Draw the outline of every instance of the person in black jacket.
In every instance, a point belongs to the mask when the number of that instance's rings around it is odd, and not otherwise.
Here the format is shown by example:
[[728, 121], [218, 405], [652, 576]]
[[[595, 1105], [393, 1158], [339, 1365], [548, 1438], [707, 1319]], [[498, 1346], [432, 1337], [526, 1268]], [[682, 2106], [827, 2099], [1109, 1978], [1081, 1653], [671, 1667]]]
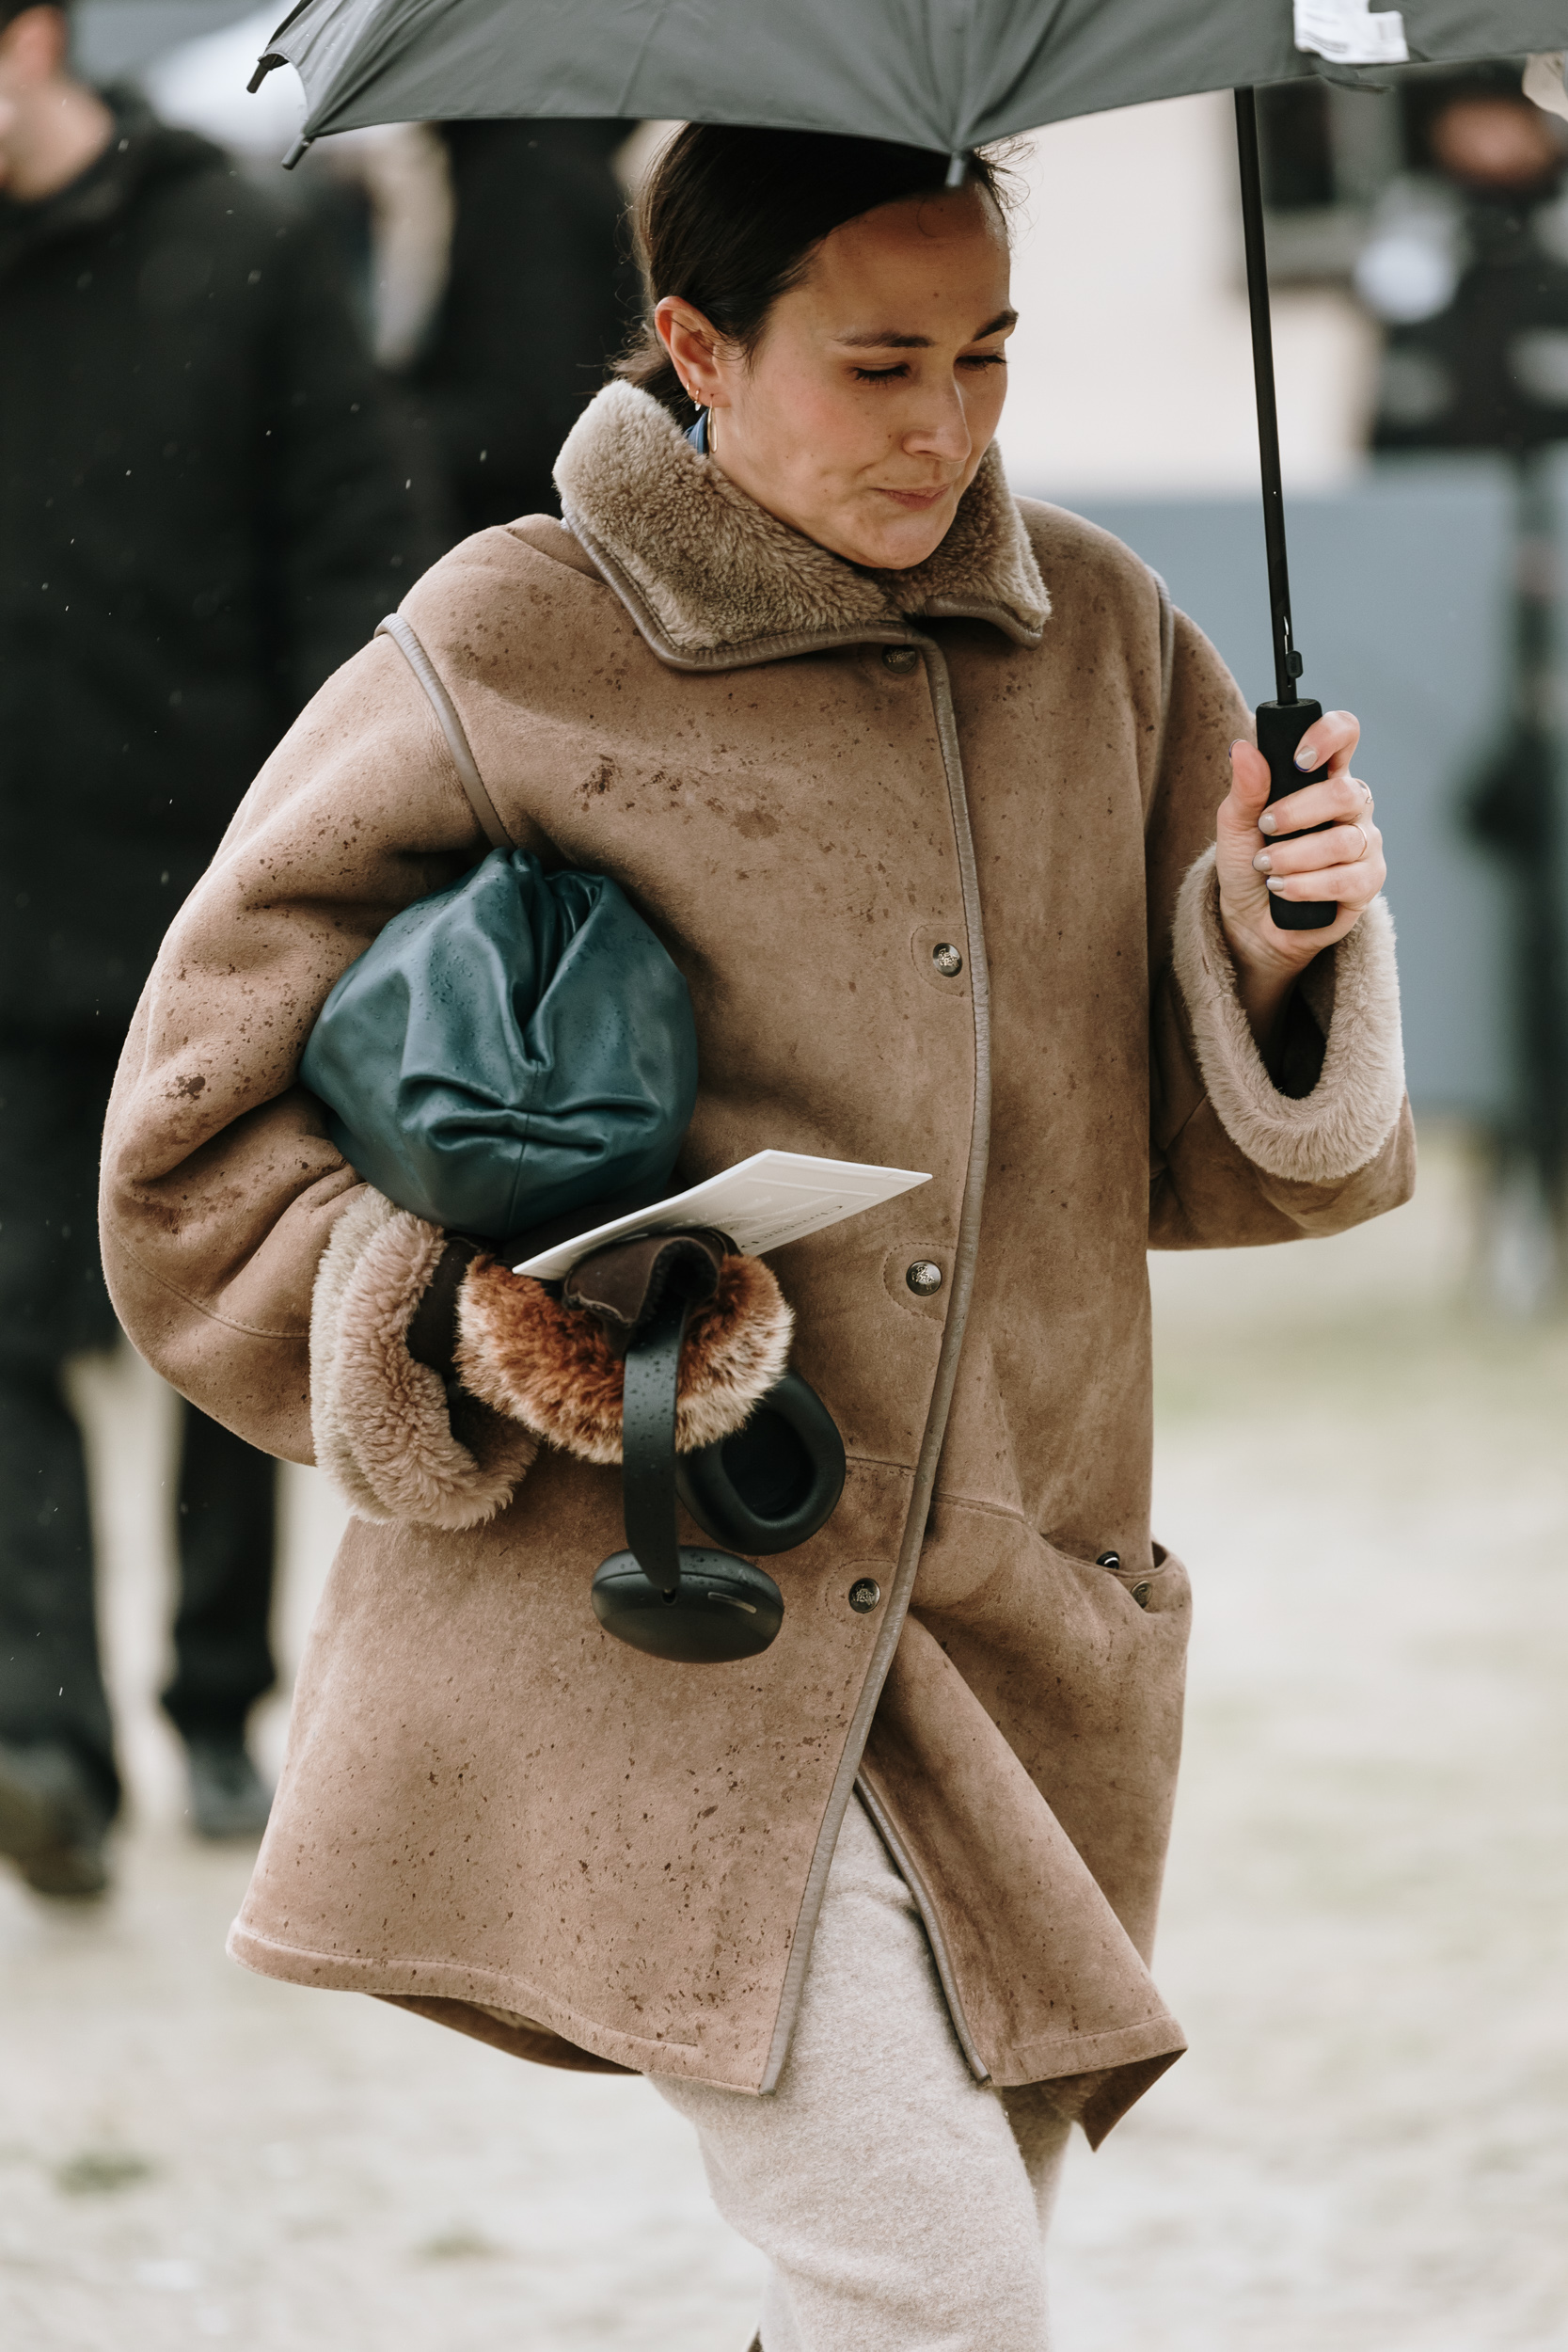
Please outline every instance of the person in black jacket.
[[[71, 76], [64, 11], [0, 3], [0, 1845], [41, 1893], [91, 1894], [104, 1885], [102, 1844], [120, 1794], [94, 1630], [92, 1541], [81, 1437], [60, 1385], [64, 1359], [116, 1334], [98, 1261], [94, 1200], [99, 1136], [114, 1069], [137, 996], [171, 915], [212, 858], [241, 794], [295, 713], [441, 548], [395, 411], [362, 343], [333, 234], [285, 182], [277, 195], [242, 177], [220, 150]], [[196, 1825], [214, 1835], [260, 1827], [266, 1797], [244, 1745], [247, 1709], [274, 1679], [268, 1642], [275, 1465], [186, 1406], [179, 1492], [181, 1574], [174, 1678], [164, 1702], [188, 1749]]]
[[467, 532], [538, 512], [558, 513], [552, 467], [563, 440], [626, 341], [641, 309], [641, 292], [623, 220], [626, 201], [610, 159], [635, 126], [629, 121], [593, 119], [451, 121], [433, 126], [446, 148], [454, 206], [447, 284], [429, 336], [409, 378], [418, 418], [431, 438]]

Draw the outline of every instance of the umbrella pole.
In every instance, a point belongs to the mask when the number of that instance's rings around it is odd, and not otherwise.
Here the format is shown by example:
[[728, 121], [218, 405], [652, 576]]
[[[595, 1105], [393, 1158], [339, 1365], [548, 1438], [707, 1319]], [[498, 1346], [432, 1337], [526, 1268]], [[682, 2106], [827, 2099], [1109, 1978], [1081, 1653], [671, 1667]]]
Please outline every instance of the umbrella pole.
[[[1328, 771], [1321, 767], [1310, 779], [1294, 766], [1295, 746], [1323, 711], [1319, 702], [1298, 696], [1296, 683], [1304, 664], [1293, 642], [1288, 566], [1255, 91], [1248, 86], [1234, 90], [1244, 242], [1258, 421], [1272, 641], [1277, 699], [1257, 707], [1258, 745], [1269, 764], [1271, 803]], [[1324, 928], [1337, 918], [1336, 902], [1296, 902], [1272, 898], [1271, 913], [1275, 927], [1295, 930]]]

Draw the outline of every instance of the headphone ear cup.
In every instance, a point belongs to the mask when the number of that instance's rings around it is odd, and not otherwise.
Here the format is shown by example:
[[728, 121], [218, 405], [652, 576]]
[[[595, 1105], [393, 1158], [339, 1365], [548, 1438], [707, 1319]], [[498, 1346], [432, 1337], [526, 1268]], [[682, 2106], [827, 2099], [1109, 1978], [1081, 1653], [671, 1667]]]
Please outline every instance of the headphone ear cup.
[[834, 1420], [810, 1385], [796, 1372], [788, 1371], [760, 1401], [741, 1431], [708, 1446], [676, 1457], [676, 1490], [685, 1508], [712, 1539], [754, 1557], [784, 1551], [805, 1542], [828, 1522], [842, 1494], [847, 1468], [844, 1446]]

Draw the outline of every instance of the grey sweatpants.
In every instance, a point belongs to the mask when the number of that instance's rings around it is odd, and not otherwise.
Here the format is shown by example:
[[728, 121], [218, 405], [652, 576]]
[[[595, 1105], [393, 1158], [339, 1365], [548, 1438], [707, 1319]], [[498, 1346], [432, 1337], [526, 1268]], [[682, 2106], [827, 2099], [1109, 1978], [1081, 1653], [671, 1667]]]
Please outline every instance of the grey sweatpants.
[[848, 1809], [831, 1870], [793, 2041], [776, 2092], [764, 2098], [658, 2077], [655, 2089], [695, 2125], [718, 2210], [770, 2260], [761, 2328], [764, 2352], [1046, 2352], [1048, 2338], [1041, 2244], [1069, 2130], [1030, 2091], [1000, 2093], [974, 2081], [956, 2039], [915, 1904], [857, 1798]]

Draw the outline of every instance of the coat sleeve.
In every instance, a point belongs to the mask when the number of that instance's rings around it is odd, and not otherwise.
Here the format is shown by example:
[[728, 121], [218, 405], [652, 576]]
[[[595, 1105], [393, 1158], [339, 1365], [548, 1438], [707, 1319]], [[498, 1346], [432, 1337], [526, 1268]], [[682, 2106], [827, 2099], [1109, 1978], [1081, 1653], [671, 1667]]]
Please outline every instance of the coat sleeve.
[[123, 1052], [104, 1133], [100, 1225], [105, 1273], [120, 1321], [142, 1355], [198, 1406], [266, 1451], [311, 1462], [309, 1324], [314, 1278], [338, 1219], [366, 1193], [327, 1136], [322, 1106], [295, 1080], [305, 1042], [332, 984], [398, 911], [454, 880], [487, 850], [426, 699], [400, 653], [384, 638], [368, 646], [328, 681], [261, 772], [209, 869], [167, 933]]
[[1259, 1244], [1336, 1232], [1401, 1204], [1413, 1191], [1416, 1149], [1404, 1088], [1392, 921], [1381, 898], [1344, 941], [1320, 953], [1294, 992], [1276, 1078], [1265, 1066], [1251, 1038], [1220, 921], [1213, 856], [1214, 811], [1228, 789], [1228, 745], [1254, 731], [1247, 707], [1217, 654], [1189, 619], [1175, 613], [1161, 751], [1147, 828], [1151, 977], [1150, 1247], [1174, 1248]]

